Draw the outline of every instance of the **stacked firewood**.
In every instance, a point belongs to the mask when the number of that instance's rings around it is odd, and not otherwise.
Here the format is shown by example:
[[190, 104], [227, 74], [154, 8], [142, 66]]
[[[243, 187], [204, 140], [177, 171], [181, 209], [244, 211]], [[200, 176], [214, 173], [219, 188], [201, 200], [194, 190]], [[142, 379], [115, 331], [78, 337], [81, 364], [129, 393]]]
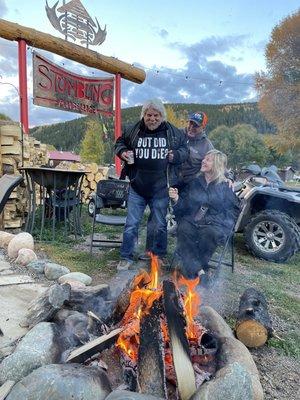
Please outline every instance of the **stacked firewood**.
[[89, 198], [90, 194], [96, 190], [97, 184], [100, 180], [107, 179], [108, 171], [108, 167], [100, 166], [95, 163], [86, 164], [70, 162], [66, 161], [62, 161], [56, 168], [61, 169], [85, 171], [85, 175], [83, 181], [81, 190], [83, 194], [83, 202], [87, 202]]
[[[22, 165], [22, 138], [19, 124], [8, 121], [0, 121], [0, 176], [7, 174], [20, 175], [20, 171], [18, 170]], [[5, 206], [3, 218], [3, 224], [4, 228], [19, 228], [23, 225], [25, 218], [25, 214], [27, 207], [27, 192], [24, 184], [17, 187], [12, 193]], [[46, 145], [41, 143], [28, 135], [24, 135], [23, 141], [24, 145], [23, 150], [23, 166], [40, 166], [48, 163], [48, 161]]]

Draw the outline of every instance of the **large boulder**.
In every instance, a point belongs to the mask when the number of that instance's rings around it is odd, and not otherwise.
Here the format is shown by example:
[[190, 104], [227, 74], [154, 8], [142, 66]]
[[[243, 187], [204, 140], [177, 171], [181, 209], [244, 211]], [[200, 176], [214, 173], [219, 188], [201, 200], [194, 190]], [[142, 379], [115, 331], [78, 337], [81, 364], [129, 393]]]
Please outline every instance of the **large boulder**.
[[237, 363], [243, 367], [248, 373], [250, 377], [254, 394], [254, 400], [263, 400], [264, 397], [262, 388], [259, 377], [259, 373], [256, 366], [254, 361], [249, 351], [245, 345], [237, 339], [228, 337], [226, 339], [225, 337], [220, 339], [221, 348], [219, 354], [219, 360], [220, 366], [224, 367], [232, 364]]
[[0, 248], [7, 248], [7, 247], [9, 243], [14, 237], [15, 235], [4, 231], [0, 231]]
[[37, 261], [37, 256], [33, 250], [25, 248], [23, 248], [19, 250], [17, 259], [14, 261], [18, 264], [25, 266], [31, 262], [33, 261]]
[[229, 326], [225, 321], [212, 307], [208, 306], [201, 306], [199, 314], [199, 319], [202, 325], [206, 327], [206, 329], [207, 329], [219, 338], [222, 337], [229, 337], [234, 338], [233, 332]]
[[105, 399], [108, 400], [162, 400], [164, 399], [160, 398], [147, 394], [141, 394], [125, 390], [115, 390]]
[[83, 273], [79, 272], [72, 272], [64, 275], [59, 278], [58, 281], [60, 284], [66, 283], [70, 280], [73, 281], [77, 281], [84, 284], [84, 285], [88, 286], [91, 284], [92, 280], [93, 279], [89, 276]]
[[111, 391], [111, 386], [106, 374], [102, 369], [95, 367], [89, 367], [78, 364], [58, 364], [43, 366], [37, 369], [14, 386], [6, 400], [40, 400], [44, 399], [51, 400], [105, 400]]
[[69, 273], [70, 271], [67, 267], [54, 263], [53, 263], [50, 262], [45, 264], [44, 273], [47, 279], [51, 280], [55, 280], [59, 278], [59, 277]]
[[0, 365], [0, 384], [3, 384], [7, 380], [18, 381], [40, 366], [57, 362], [60, 357], [61, 350], [58, 343], [59, 333], [56, 324], [46, 322], [42, 322], [27, 333], [18, 345], [14, 353], [5, 358]]
[[31, 234], [30, 234], [26, 232], [22, 232], [14, 236], [10, 241], [7, 248], [9, 258], [15, 259], [18, 255], [19, 250], [23, 248], [34, 250], [34, 240]]
[[36, 260], [38, 261], [33, 261], [28, 264], [27, 263], [27, 268], [31, 271], [37, 274], [43, 274], [46, 262], [42, 260]]
[[238, 363], [233, 363], [217, 371], [214, 379], [201, 385], [197, 392], [192, 396], [190, 400], [222, 400], [226, 399], [235, 400], [253, 400], [255, 399], [250, 377], [247, 371]]

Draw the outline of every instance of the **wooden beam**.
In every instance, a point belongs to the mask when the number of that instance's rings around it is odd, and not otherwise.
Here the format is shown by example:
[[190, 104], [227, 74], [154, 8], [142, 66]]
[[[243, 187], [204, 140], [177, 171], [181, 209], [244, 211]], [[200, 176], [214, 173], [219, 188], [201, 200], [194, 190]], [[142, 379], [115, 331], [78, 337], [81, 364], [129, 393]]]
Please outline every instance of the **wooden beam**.
[[8, 21], [0, 19], [0, 37], [8, 40], [15, 41], [20, 39], [24, 39], [28, 45], [54, 53], [66, 58], [97, 69], [113, 74], [121, 73], [123, 79], [125, 79], [137, 83], [142, 83], [145, 79], [146, 76], [145, 71], [115, 58], [102, 55], [94, 51], [90, 50], [43, 32]]

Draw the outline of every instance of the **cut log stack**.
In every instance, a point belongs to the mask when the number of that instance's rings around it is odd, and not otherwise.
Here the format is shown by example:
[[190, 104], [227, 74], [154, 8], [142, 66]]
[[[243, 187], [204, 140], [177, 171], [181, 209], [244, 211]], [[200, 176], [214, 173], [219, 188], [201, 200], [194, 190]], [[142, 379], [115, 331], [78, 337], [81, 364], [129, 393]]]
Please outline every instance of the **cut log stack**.
[[[18, 168], [22, 166], [22, 157], [21, 132], [19, 124], [8, 121], [0, 121], [0, 176], [7, 174], [20, 175]], [[12, 193], [4, 209], [3, 222], [3, 227], [7, 229], [12, 228], [20, 228], [23, 224], [25, 220], [25, 214], [27, 206], [27, 194], [25, 185], [17, 187]], [[34, 139], [35, 138], [24, 135], [23, 166], [38, 166], [46, 164], [48, 161], [46, 145]]]
[[56, 168], [61, 169], [74, 170], [78, 170], [85, 171], [85, 175], [82, 186], [83, 200], [84, 204], [88, 202], [90, 194], [96, 191], [97, 184], [100, 180], [107, 179], [108, 171], [108, 167], [103, 166], [99, 166], [95, 163], [86, 164], [76, 163], [66, 161], [62, 161]]

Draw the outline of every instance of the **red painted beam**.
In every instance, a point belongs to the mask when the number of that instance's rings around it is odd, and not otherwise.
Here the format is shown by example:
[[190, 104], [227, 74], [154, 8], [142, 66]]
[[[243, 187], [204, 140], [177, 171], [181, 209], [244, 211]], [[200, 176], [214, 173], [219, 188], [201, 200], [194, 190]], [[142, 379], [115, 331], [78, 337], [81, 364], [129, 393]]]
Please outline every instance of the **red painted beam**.
[[26, 55], [27, 45], [25, 40], [21, 39], [22, 40], [18, 40], [18, 52], [19, 74], [19, 87], [20, 109], [20, 120], [23, 132], [29, 135], [28, 101], [27, 86], [27, 57]]
[[[115, 76], [115, 140], [119, 137], [121, 136], [121, 75], [122, 74], [118, 73]], [[119, 157], [115, 156], [115, 167], [116, 173], [119, 177], [121, 173], [121, 161]]]

